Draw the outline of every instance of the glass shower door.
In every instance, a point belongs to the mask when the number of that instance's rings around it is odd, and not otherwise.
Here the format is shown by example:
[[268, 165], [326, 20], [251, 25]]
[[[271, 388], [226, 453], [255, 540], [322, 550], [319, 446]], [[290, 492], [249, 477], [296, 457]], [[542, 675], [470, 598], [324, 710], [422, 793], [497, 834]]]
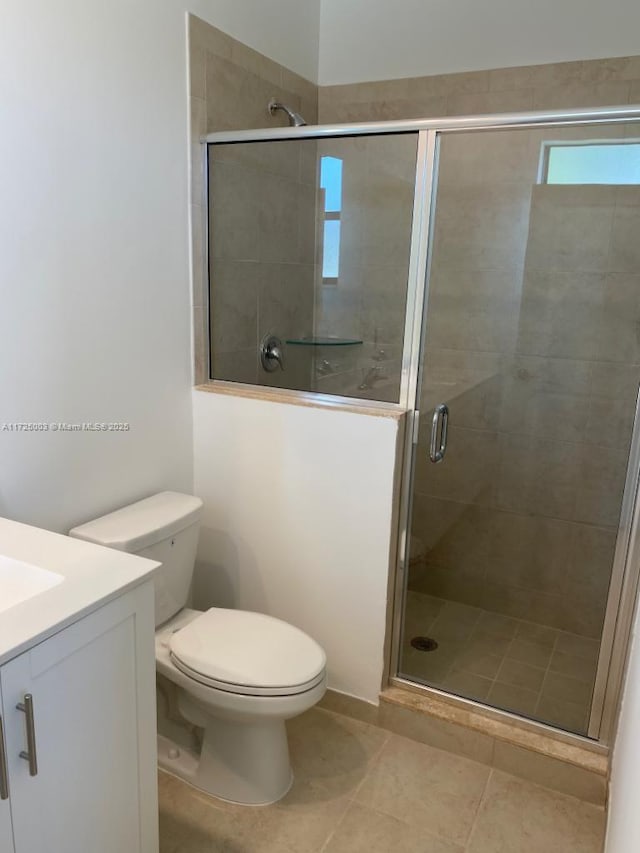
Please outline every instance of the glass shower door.
[[618, 532], [640, 375], [640, 150], [640, 127], [609, 125], [460, 132], [441, 135], [419, 400], [420, 422], [413, 458], [410, 535], [399, 669], [402, 677], [577, 733], [587, 733]]

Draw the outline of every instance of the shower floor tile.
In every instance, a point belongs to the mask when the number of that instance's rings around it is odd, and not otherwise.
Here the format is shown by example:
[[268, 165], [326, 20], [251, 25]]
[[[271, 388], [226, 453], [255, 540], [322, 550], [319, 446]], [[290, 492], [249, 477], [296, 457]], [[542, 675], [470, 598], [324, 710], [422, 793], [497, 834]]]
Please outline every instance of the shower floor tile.
[[[598, 644], [595, 640], [534, 623], [516, 619], [410, 590], [407, 594], [405, 627], [401, 657], [401, 676], [468, 698], [489, 703], [497, 707], [583, 735], [586, 730], [597, 664]], [[435, 651], [422, 651], [412, 646], [410, 641], [417, 637], [427, 637], [437, 642]]]

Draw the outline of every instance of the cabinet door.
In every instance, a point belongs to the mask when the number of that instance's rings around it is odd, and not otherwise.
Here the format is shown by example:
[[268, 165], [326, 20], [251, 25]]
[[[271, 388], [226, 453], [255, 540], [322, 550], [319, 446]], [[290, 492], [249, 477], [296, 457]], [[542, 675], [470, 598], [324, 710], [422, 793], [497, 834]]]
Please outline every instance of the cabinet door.
[[[155, 712], [152, 585], [147, 583], [74, 624], [5, 665], [0, 672], [3, 693], [15, 851], [21, 853], [157, 853], [157, 796], [155, 774]], [[27, 694], [32, 694], [37, 773], [19, 753], [29, 750], [27, 713], [17, 708]]]
[[[0, 849], [1, 853], [13, 853], [14, 849], [13, 840], [10, 807], [10, 802], [8, 798], [8, 778], [6, 781], [7, 790], [4, 790], [4, 784], [0, 779]], [[2, 715], [2, 694], [0, 689], [0, 774], [3, 774], [3, 766], [5, 772], [7, 770], [5, 742], [4, 737], [4, 723]]]

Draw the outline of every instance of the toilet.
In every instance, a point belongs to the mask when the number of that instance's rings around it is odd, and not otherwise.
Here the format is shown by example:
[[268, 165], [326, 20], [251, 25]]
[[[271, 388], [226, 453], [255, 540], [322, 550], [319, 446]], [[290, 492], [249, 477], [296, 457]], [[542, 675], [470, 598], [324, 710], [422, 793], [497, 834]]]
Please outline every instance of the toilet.
[[159, 740], [159, 765], [211, 795], [237, 804], [264, 805], [280, 800], [290, 788], [293, 780], [284, 721], [307, 711], [321, 699], [326, 689], [326, 657], [322, 648], [304, 632], [286, 622], [260, 613], [214, 607], [204, 612], [187, 608], [195, 561], [202, 502], [198, 497], [167, 491], [152, 496], [70, 530], [71, 536], [162, 562], [155, 576], [156, 670], [177, 686], [179, 710], [186, 720], [204, 730], [200, 752], [173, 745], [165, 737]]

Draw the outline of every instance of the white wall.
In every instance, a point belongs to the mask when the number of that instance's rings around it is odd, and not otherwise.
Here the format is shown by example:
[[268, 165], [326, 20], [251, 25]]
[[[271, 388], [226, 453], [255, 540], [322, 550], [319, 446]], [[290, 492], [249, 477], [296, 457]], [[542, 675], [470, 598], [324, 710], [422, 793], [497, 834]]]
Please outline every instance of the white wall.
[[207, 607], [216, 604], [266, 612], [295, 624], [315, 638], [327, 652], [330, 687], [377, 703], [382, 676], [395, 447], [398, 423], [393, 419], [194, 391], [195, 492], [205, 501], [205, 512], [201, 530], [195, 593], [196, 606]]
[[638, 33], [640, 29], [640, 4], [635, 0], [510, 0], [395, 0], [322, 0], [320, 68], [319, 77], [321, 85], [406, 77], [564, 61], [639, 54]]
[[[131, 423], [130, 433], [0, 433], [0, 514], [58, 530], [160, 488], [192, 489], [191, 375], [187, 219], [187, 170], [186, 3], [182, 0], [111, 0], [107, 4], [86, 0], [26, 0], [2, 5], [0, 59], [0, 422], [123, 421]], [[308, 74], [317, 62], [317, 1], [278, 0], [267, 7], [262, 1], [193, 0], [189, 9]]]
[[636, 853], [640, 848], [640, 636], [640, 609], [636, 614], [620, 717], [613, 752], [608, 811], [608, 823], [605, 849], [607, 853]]

